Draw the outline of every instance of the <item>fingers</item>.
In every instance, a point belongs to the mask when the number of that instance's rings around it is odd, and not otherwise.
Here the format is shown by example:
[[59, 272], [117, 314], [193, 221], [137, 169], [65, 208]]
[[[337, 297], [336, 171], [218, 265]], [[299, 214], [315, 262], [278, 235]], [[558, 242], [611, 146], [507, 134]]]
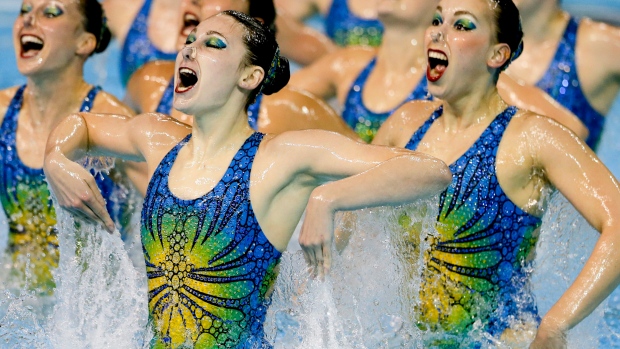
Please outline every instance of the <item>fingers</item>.
[[86, 214], [96, 222], [101, 224], [105, 227], [108, 232], [112, 233], [115, 229], [115, 225], [108, 212], [106, 207], [105, 202], [98, 188], [95, 183], [89, 183], [89, 181], [84, 181], [88, 186], [90, 190], [90, 194], [85, 201], [85, 205], [89, 209], [84, 212]]

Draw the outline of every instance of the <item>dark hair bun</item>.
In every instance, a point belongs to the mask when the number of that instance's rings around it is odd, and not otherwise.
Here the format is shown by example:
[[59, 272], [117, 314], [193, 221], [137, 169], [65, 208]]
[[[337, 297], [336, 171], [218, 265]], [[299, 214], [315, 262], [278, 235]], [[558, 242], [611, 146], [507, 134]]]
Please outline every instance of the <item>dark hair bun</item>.
[[278, 62], [275, 68], [272, 79], [266, 80], [262, 88], [261, 92], [266, 95], [270, 95], [279, 91], [289, 82], [290, 76], [290, 67], [288, 59], [285, 57], [278, 55]]
[[101, 32], [101, 36], [97, 39], [97, 46], [94, 52], [96, 53], [100, 53], [104, 51], [105, 51], [108, 46], [111, 39], [112, 35], [107, 25], [102, 28]]

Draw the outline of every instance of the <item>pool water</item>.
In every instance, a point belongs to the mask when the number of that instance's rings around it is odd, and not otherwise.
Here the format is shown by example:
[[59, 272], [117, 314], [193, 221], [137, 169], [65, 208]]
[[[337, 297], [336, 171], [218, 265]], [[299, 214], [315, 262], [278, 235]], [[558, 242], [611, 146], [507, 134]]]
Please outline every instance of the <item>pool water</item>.
[[[402, 268], [387, 246], [391, 243], [388, 237], [380, 238], [382, 248], [374, 249], [369, 243], [380, 233], [369, 228], [373, 226], [371, 219], [367, 224], [366, 236], [357, 236], [353, 247], [339, 257], [340, 269], [325, 283], [305, 280], [303, 261], [299, 253], [286, 253], [283, 260], [287, 266], [279, 278], [266, 326], [268, 336], [276, 342], [278, 348], [379, 348], [407, 347], [421, 334], [409, 325], [404, 315], [406, 305], [400, 301], [415, 291], [415, 283], [404, 288], [385, 284], [385, 280], [393, 280], [401, 275]], [[132, 348], [142, 347], [148, 340], [148, 331], [125, 329], [144, 328], [146, 320], [142, 312], [144, 299], [127, 290], [140, 290], [140, 277], [134, 274], [126, 256], [116, 253], [119, 241], [111, 235], [91, 243], [97, 246], [92, 255], [79, 256], [85, 264], [104, 259], [96, 273], [78, 281], [70, 275], [79, 275], [80, 265], [75, 264], [75, 251], [62, 251], [66, 258], [59, 272], [67, 280], [59, 286], [56, 317], [51, 325], [42, 325], [21, 307], [11, 308], [10, 316], [0, 317], [0, 339], [6, 343], [23, 343], [12, 347], [69, 347], [58, 343], [71, 343], [70, 347], [104, 348], [110, 346], [106, 339], [116, 338]], [[536, 263], [542, 267], [532, 276], [541, 314], [545, 312], [569, 284], [591, 250], [597, 235], [561, 196], [556, 196], [545, 218]], [[571, 332], [570, 339], [572, 348], [594, 347], [592, 338], [598, 338], [600, 348], [620, 348], [620, 288], [610, 298], [608, 305]], [[1, 0], [0, 8], [0, 89], [26, 82], [16, 70], [12, 39], [12, 28], [21, 0]], [[86, 79], [122, 99], [124, 92], [118, 71], [120, 48], [114, 40], [104, 53], [93, 56], [87, 63], [85, 70]], [[607, 117], [607, 124], [600, 143], [599, 155], [615, 175], [620, 176], [620, 143], [615, 142], [620, 125], [620, 97]], [[616, 0], [564, 0], [564, 6], [575, 13], [611, 20], [620, 20], [620, 3]], [[108, 277], [103, 291], [92, 292], [98, 279]], [[16, 300], [8, 296], [0, 299], [0, 307], [14, 305]], [[74, 245], [79, 237], [69, 235], [61, 244], [66, 247]], [[90, 333], [103, 340], [85, 341], [84, 333]], [[382, 216], [374, 212], [367, 212], [362, 220]], [[122, 280], [109, 277], [113, 271], [122, 272]], [[6, 233], [0, 233], [0, 250], [5, 244]], [[90, 302], [94, 298], [103, 298], [96, 307]], [[367, 260], [382, 261], [365, 264]], [[0, 229], [7, 225], [0, 222]]]

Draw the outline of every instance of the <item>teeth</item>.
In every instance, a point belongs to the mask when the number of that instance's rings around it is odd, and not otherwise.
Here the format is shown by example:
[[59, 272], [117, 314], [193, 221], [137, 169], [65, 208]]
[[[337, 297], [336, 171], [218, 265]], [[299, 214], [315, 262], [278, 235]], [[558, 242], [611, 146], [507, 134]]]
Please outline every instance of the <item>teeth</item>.
[[442, 60], [447, 61], [448, 59], [446, 55], [442, 53], [434, 51], [430, 51], [429, 53], [429, 57], [431, 58], [438, 59]]
[[29, 43], [33, 43], [43, 45], [43, 41], [39, 38], [35, 36], [31, 35], [23, 35], [21, 38], [21, 43], [24, 44]]
[[194, 71], [188, 68], [180, 68], [179, 71], [180, 74], [188, 74], [196, 76], [194, 75], [196, 75]]
[[186, 22], [187, 21], [198, 21], [198, 17], [193, 14], [189, 13], [186, 13], [184, 18]]

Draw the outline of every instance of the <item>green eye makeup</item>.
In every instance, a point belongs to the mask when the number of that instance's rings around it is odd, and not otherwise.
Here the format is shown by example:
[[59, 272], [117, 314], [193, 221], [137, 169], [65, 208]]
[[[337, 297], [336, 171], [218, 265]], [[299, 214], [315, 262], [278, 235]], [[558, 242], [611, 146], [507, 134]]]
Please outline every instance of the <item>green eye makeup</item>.
[[477, 28], [473, 22], [467, 19], [460, 19], [455, 23], [455, 27], [460, 30], [465, 30], [467, 31], [472, 30]]
[[50, 5], [45, 8], [43, 12], [46, 17], [57, 17], [63, 14], [64, 13], [58, 6], [54, 5]]
[[32, 5], [28, 4], [22, 4], [20, 11], [21, 16], [22, 15], [28, 13], [32, 11]]
[[195, 33], [190, 33], [187, 38], [185, 44], [187, 45], [192, 43], [196, 41], [196, 37]]
[[227, 45], [220, 39], [216, 37], [212, 37], [208, 39], [205, 44], [208, 47], [210, 47], [218, 49], [223, 49], [227, 47]]
[[435, 14], [432, 21], [432, 25], [437, 26], [442, 24], [443, 23], [443, 19], [442, 19], [441, 15], [437, 14]]

